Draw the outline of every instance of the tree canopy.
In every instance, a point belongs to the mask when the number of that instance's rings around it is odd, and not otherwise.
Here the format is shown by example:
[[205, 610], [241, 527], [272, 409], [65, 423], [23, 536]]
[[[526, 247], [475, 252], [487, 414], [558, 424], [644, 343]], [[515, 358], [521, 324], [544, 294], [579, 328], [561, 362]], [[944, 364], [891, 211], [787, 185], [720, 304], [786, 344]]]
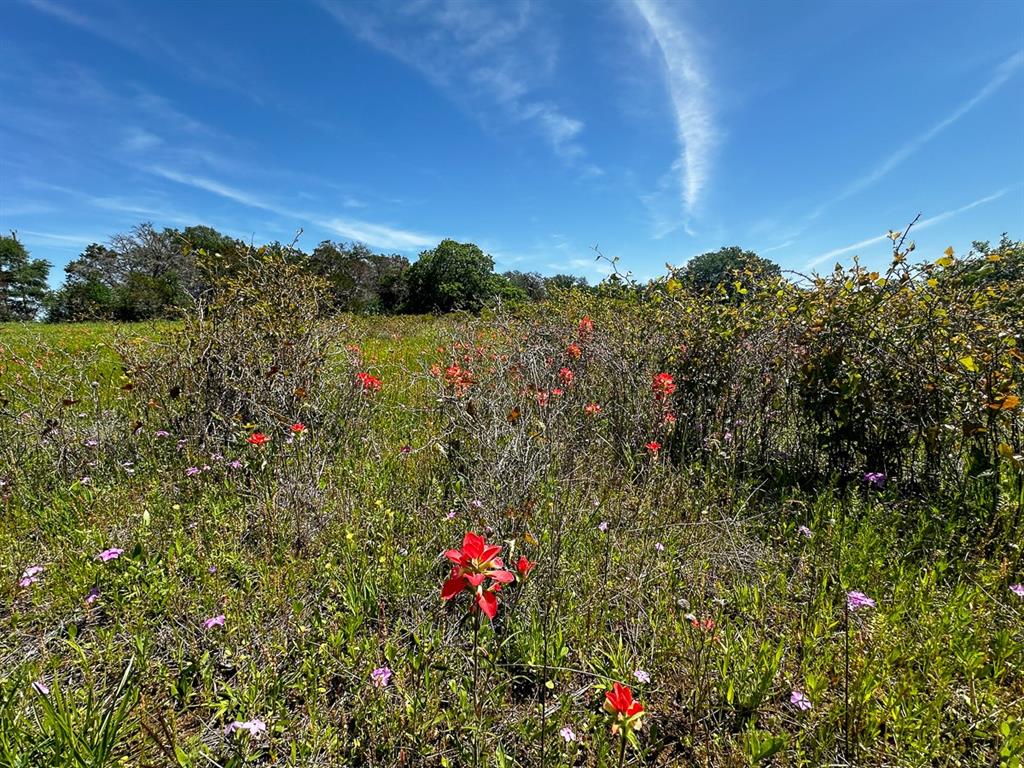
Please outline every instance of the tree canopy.
[[732, 297], [767, 277], [775, 277], [781, 275], [781, 270], [777, 264], [756, 254], [752, 251], [744, 250], [738, 246], [729, 246], [694, 257], [683, 268], [681, 274], [682, 281], [695, 291], [706, 293], [721, 293]]
[[47, 291], [47, 280], [51, 266], [47, 261], [40, 259], [31, 259], [27, 250], [18, 238], [16, 232], [11, 232], [9, 236], [0, 236], [0, 321], [21, 320], [33, 320], [41, 307]]

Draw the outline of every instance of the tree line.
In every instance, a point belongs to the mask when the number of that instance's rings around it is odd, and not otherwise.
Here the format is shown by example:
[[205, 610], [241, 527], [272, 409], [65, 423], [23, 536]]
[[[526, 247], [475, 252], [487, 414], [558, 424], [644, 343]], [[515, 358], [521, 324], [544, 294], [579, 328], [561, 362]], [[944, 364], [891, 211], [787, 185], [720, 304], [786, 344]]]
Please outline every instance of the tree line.
[[[137, 321], [176, 317], [207, 289], [215, 276], [241, 271], [253, 246], [206, 226], [158, 229], [150, 223], [138, 224], [130, 232], [113, 235], [107, 244], [91, 243], [65, 267], [63, 284], [57, 290], [48, 290], [49, 262], [32, 258], [15, 232], [0, 237], [0, 322], [42, 319], [50, 322]], [[510, 271], [495, 273], [493, 259], [474, 244], [446, 239], [411, 262], [403, 255], [375, 253], [364, 245], [323, 240], [308, 254], [292, 244], [276, 242], [262, 246], [330, 285], [330, 311], [387, 314], [441, 313], [460, 310], [474, 312], [498, 301], [509, 303], [541, 301], [570, 289], [613, 293], [644, 288], [615, 272], [595, 287], [584, 278], [565, 273], [547, 277], [535, 272]], [[767, 278], [781, 278], [780, 266], [750, 251], [732, 245], [699, 255], [671, 273], [672, 279], [713, 300], [740, 303], [749, 289]], [[996, 250], [1003, 254], [999, 271], [1024, 279], [1024, 248], [1004, 235]], [[985, 279], [984, 266], [994, 258], [988, 242], [974, 242], [972, 256], [962, 267]]]
[[[43, 319], [52, 322], [110, 320], [135, 321], [175, 317], [209, 286], [212, 275], [239, 270], [252, 246], [206, 226], [160, 229], [144, 222], [127, 233], [115, 234], [107, 244], [91, 243], [65, 267], [63, 284], [56, 290], [48, 290], [47, 282], [52, 265], [42, 259], [32, 259], [15, 232], [0, 237], [0, 321]], [[517, 302], [544, 300], [554, 290], [589, 287], [585, 278], [567, 274], [544, 276], [534, 272], [510, 271], [496, 274], [492, 257], [473, 244], [446, 239], [411, 262], [403, 255], [375, 253], [364, 245], [324, 240], [308, 254], [292, 244], [274, 242], [263, 246], [329, 283], [333, 311], [383, 314], [476, 311], [494, 301]]]

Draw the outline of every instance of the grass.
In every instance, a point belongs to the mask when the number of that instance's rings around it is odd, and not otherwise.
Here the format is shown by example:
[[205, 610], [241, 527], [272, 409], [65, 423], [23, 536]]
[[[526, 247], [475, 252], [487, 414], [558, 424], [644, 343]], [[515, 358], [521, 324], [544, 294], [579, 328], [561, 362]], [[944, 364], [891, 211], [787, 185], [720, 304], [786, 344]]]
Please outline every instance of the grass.
[[[384, 382], [379, 396], [354, 395], [349, 410], [310, 421], [302, 437], [287, 444], [287, 424], [254, 424], [273, 438], [264, 450], [237, 439], [215, 452], [189, 435], [158, 436], [159, 410], [133, 431], [140, 394], [126, 385], [112, 342], [118, 333], [152, 341], [178, 326], [2, 326], [0, 387], [62, 415], [60, 437], [42, 437], [6, 405], [8, 445], [0, 480], [0, 764], [13, 766], [206, 765], [549, 766], [677, 765], [1020, 766], [1024, 751], [1024, 602], [1008, 588], [1022, 579], [1018, 540], [979, 544], [968, 521], [986, 513], [987, 495], [950, 498], [833, 479], [807, 489], [731, 472], [729, 462], [687, 466], [642, 452], [616, 467], [600, 452], [613, 435], [607, 424], [575, 447], [550, 408], [519, 415], [485, 392], [469, 404], [445, 391], [428, 369], [475, 345], [492, 345], [461, 319], [348, 318], [339, 332], [328, 387], [351, 390], [347, 353]], [[466, 594], [444, 603], [439, 594], [450, 568], [442, 556], [472, 529], [502, 547], [507, 566], [524, 554], [538, 566], [500, 591], [497, 618], [476, 624]], [[601, 704], [613, 680], [628, 684], [647, 711], [624, 750]], [[463, 432], [467, 417], [482, 423], [489, 408], [516, 436]], [[876, 607], [847, 609], [850, 589], [869, 594]], [[256, 720], [267, 730], [224, 732], [229, 723]], [[375, 686], [370, 673], [383, 666], [393, 671], [388, 686]], [[44, 569], [29, 587], [17, 582], [30, 565]], [[96, 555], [114, 546], [124, 552], [105, 563]], [[809, 710], [791, 704], [794, 691], [805, 694]]]

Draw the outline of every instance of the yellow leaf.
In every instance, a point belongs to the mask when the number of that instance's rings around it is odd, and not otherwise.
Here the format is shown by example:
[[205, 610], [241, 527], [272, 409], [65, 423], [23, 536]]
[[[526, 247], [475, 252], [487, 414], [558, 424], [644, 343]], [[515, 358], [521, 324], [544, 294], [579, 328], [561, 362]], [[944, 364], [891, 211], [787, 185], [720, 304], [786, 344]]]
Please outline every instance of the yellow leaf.
[[973, 372], [977, 372], [977, 368], [972, 356], [965, 356], [959, 360], [960, 364], [969, 371]]

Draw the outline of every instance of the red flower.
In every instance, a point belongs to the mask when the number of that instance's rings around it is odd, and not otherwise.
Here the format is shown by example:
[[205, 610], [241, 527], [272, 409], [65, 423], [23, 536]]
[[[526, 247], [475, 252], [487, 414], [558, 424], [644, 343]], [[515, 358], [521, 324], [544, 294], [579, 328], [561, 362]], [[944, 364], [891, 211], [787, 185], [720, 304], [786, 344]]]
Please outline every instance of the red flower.
[[269, 442], [270, 438], [266, 435], [260, 432], [255, 432], [246, 439], [248, 443], [254, 446], [260, 447]]
[[627, 730], [640, 730], [642, 726], [642, 717], [644, 713], [644, 707], [639, 701], [635, 701], [630, 688], [615, 681], [612, 691], [607, 691], [605, 696], [604, 709], [610, 714], [614, 716], [615, 720], [612, 725], [612, 734], [617, 733], [621, 727]]
[[671, 427], [675, 425], [677, 421], [676, 415], [670, 411], [664, 414], [663, 419], [663, 424], [667, 426], [667, 427]]
[[539, 406], [544, 407], [548, 404], [550, 393], [546, 391], [538, 391], [536, 395]]
[[461, 367], [458, 363], [454, 363], [445, 369], [444, 373], [445, 383], [453, 388], [457, 396], [461, 396], [465, 394], [473, 382], [473, 375], [471, 371]]
[[574, 359], [578, 359], [582, 356], [582, 352], [579, 346], [575, 343], [570, 343], [567, 348], [566, 352], [570, 358]]
[[663, 400], [675, 392], [676, 388], [673, 378], [669, 373], [659, 373], [654, 376], [652, 384], [652, 389], [657, 399]]
[[[464, 590], [472, 593], [474, 597], [473, 610], [480, 609], [489, 619], [494, 619], [498, 607], [496, 593], [502, 585], [512, 582], [515, 578], [512, 572], [504, 569], [504, 563], [499, 556], [501, 548], [497, 546], [488, 546], [484, 538], [472, 532], [466, 532], [461, 550], [453, 549], [447, 551], [445, 555], [454, 565], [451, 574], [442, 587], [441, 596], [443, 600], [450, 600]], [[488, 579], [492, 580], [489, 585], [484, 584]]]
[[365, 372], [356, 373], [356, 378], [363, 393], [373, 393], [381, 390], [382, 386], [381, 380]]
[[301, 434], [306, 430], [306, 426], [300, 422], [296, 422], [290, 426], [291, 432], [295, 434]]
[[574, 379], [574, 374], [572, 370], [567, 367], [562, 367], [559, 372], [559, 377], [562, 382], [565, 386], [571, 385]]
[[714, 630], [715, 626], [715, 621], [711, 618], [699, 619], [693, 616], [690, 621], [692, 626], [697, 629], [700, 629], [706, 632]]
[[645, 448], [653, 455], [657, 455], [662, 446], [659, 442], [655, 441], [651, 441], [645, 444]]
[[551, 395], [556, 396], [560, 396], [564, 394], [564, 390], [560, 388], [553, 388], [550, 392]]
[[589, 316], [585, 316], [579, 321], [578, 328], [578, 332], [581, 339], [588, 337], [593, 332], [593, 323]]
[[531, 570], [536, 566], [536, 562], [531, 562], [525, 555], [521, 555], [516, 564], [516, 568], [523, 577], [526, 577]]
[[584, 408], [584, 413], [588, 416], [595, 416], [601, 413], [602, 409], [600, 405], [596, 403], [588, 403]]

